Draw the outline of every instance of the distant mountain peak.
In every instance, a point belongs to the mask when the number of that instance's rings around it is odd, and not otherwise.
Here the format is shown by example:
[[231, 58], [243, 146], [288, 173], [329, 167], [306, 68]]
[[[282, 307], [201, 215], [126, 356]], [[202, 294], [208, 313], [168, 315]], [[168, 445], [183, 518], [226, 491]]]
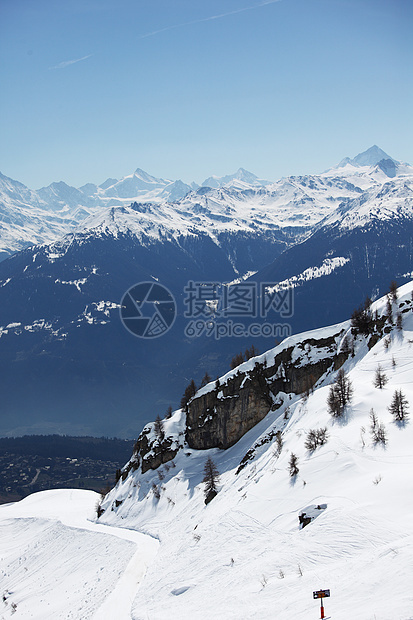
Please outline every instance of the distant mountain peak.
[[149, 174], [141, 168], [137, 168], [134, 173], [133, 176], [138, 178], [145, 182], [150, 183], [157, 182], [155, 183], [160, 183], [164, 182], [163, 180], [155, 177]]
[[201, 185], [203, 187], [209, 187], [215, 189], [236, 181], [240, 181], [247, 184], [255, 186], [259, 186], [269, 184], [269, 182], [258, 178], [255, 174], [250, 172], [244, 168], [240, 167], [236, 172], [232, 174], [219, 177], [215, 175], [207, 178]]
[[376, 166], [380, 161], [385, 160], [389, 160], [398, 163], [386, 153], [379, 147], [377, 145], [373, 145], [373, 146], [355, 156], [354, 158], [345, 157], [338, 165], [337, 167], [344, 167], [349, 164], [357, 167], [370, 166]]
[[361, 166], [370, 165], [370, 166], [375, 165], [382, 160], [391, 160], [396, 161], [386, 153], [380, 148], [376, 145], [373, 145], [372, 147], [354, 157], [352, 161], [357, 164]]

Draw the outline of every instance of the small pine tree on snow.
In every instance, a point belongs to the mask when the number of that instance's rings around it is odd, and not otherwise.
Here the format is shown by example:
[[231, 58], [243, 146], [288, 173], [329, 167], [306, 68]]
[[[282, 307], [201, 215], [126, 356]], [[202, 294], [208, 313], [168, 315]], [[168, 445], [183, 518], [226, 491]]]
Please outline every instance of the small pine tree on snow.
[[188, 403], [195, 394], [197, 390], [196, 385], [193, 378], [187, 387], [184, 392], [184, 395], [182, 396], [180, 406], [181, 404], [181, 409], [187, 410]]
[[299, 472], [298, 462], [298, 458], [296, 454], [292, 453], [291, 453], [289, 461], [288, 468], [289, 474], [291, 478], [295, 477]]
[[402, 315], [399, 311], [396, 316], [396, 328], [400, 331], [402, 331], [403, 327], [403, 322]]
[[219, 473], [217, 468], [214, 462], [210, 456], [205, 462], [204, 469], [204, 477], [202, 482], [204, 483], [204, 492], [205, 504], [208, 504], [216, 495], [218, 491], [217, 486], [219, 482]]
[[373, 435], [373, 440], [375, 444], [381, 443], [382, 445], [386, 445], [387, 441], [387, 434], [384, 425], [381, 423], [379, 423]]
[[201, 382], [201, 387], [205, 387], [204, 386], [211, 382], [211, 378], [207, 371], [205, 374]]
[[393, 323], [393, 317], [392, 304], [390, 296], [388, 294], [387, 298], [386, 307], [386, 315], [388, 318], [389, 322]]
[[163, 422], [158, 414], [154, 423], [154, 429], [155, 435], [158, 441], [162, 443], [165, 437], [164, 427]]
[[371, 408], [369, 418], [370, 416], [370, 432], [374, 438], [374, 435], [377, 429], [379, 422], [378, 424], [378, 420], [373, 408]]
[[408, 416], [408, 412], [409, 406], [408, 402], [401, 390], [395, 390], [392, 401], [389, 407], [389, 411], [397, 422], [401, 422], [406, 420]]
[[379, 422], [373, 408], [370, 411], [370, 431], [374, 444], [382, 443], [384, 446], [387, 442], [387, 436], [385, 428], [383, 424]]
[[308, 433], [306, 438], [305, 445], [306, 449], [310, 451], [314, 451], [318, 447], [323, 445], [327, 442], [328, 438], [327, 427], [317, 429], [311, 429]]
[[164, 416], [168, 419], [171, 418], [173, 411], [173, 409], [171, 405], [169, 405], [166, 412], [166, 416]]
[[373, 381], [374, 386], [380, 389], [382, 389], [387, 382], [388, 380], [386, 375], [383, 371], [380, 365], [378, 365], [376, 370], [375, 372], [374, 383]]
[[283, 443], [282, 434], [280, 430], [279, 429], [276, 433], [276, 438], [274, 452], [275, 457], [278, 458], [280, 455], [282, 451]]
[[397, 282], [393, 280], [390, 284], [389, 293], [392, 302], [393, 302], [397, 301], [398, 297], [397, 289], [398, 287]]
[[245, 361], [244, 354], [241, 352], [233, 356], [230, 366], [232, 370], [236, 368]]
[[329, 412], [333, 417], [341, 417], [343, 414], [346, 407], [351, 401], [353, 393], [353, 388], [351, 382], [348, 377], [346, 372], [342, 369], [340, 369], [337, 374], [336, 381], [330, 388], [329, 395], [328, 394], [327, 404]]
[[370, 308], [371, 304], [371, 299], [367, 297], [363, 305], [353, 311], [351, 318], [351, 325], [353, 329], [353, 333], [367, 335], [372, 332], [374, 327], [371, 310]]

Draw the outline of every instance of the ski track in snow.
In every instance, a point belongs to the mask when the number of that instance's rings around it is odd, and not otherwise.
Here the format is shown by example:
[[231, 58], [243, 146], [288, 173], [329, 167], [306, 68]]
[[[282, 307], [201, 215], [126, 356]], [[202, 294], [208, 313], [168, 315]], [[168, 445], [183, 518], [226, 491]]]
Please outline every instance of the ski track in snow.
[[[16, 620], [30, 618], [38, 620], [56, 619], [91, 620], [130, 620], [133, 601], [148, 564], [157, 552], [159, 541], [137, 531], [95, 523], [92, 518], [99, 495], [91, 491], [73, 490], [59, 490], [36, 493], [18, 503], [0, 507], [0, 570], [2, 594], [6, 594], [6, 602], [0, 602], [0, 619], [11, 616]], [[15, 612], [11, 609], [14, 602], [17, 606]]]

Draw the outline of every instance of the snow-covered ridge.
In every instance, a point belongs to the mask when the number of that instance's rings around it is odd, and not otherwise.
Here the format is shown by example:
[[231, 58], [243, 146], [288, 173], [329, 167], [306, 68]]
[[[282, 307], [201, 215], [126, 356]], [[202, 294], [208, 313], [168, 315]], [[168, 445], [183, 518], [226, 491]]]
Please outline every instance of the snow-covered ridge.
[[[352, 187], [336, 189], [336, 194], [322, 182], [313, 180], [308, 188], [309, 178], [299, 180], [287, 179], [265, 189], [240, 191], [229, 188], [209, 189], [205, 193], [193, 192], [177, 203], [141, 203], [104, 209], [86, 218], [75, 232], [77, 238], [93, 235], [133, 235], [144, 243], [188, 236], [208, 235], [216, 242], [216, 235], [241, 233], [253, 235], [285, 229], [309, 230], [316, 225], [332, 225], [338, 223], [342, 229], [360, 227], [373, 220], [387, 221], [393, 218], [413, 218], [413, 181], [404, 179], [395, 179], [361, 193]], [[339, 265], [325, 264], [320, 269], [334, 268]], [[304, 274], [303, 279], [309, 278], [309, 274]]]
[[336, 212], [328, 216], [320, 225], [325, 226], [338, 225], [341, 231], [356, 228], [360, 228], [374, 222], [387, 222], [391, 220], [413, 220], [413, 178], [398, 178], [384, 183], [382, 186], [372, 188], [357, 198], [348, 201], [338, 208]]
[[279, 282], [276, 286], [268, 288], [268, 292], [271, 293], [298, 287], [307, 281], [325, 276], [331, 274], [333, 271], [349, 262], [349, 259], [344, 257], [334, 257], [325, 259], [321, 265], [308, 268], [300, 274]]
[[[112, 207], [117, 211], [132, 204], [150, 205], [147, 220], [142, 216], [139, 225], [142, 234], [155, 236], [165, 228], [169, 231], [183, 225], [186, 232], [190, 227], [226, 230], [265, 230], [275, 227], [303, 227], [308, 229], [333, 213], [342, 202], [354, 199], [374, 187], [379, 188], [392, 176], [408, 179], [413, 176], [413, 168], [407, 164], [402, 164], [385, 155], [395, 167], [391, 172], [376, 159], [383, 151], [374, 147], [359, 156], [321, 174], [286, 178], [273, 182], [262, 180], [241, 168], [235, 174], [207, 179], [199, 189], [197, 185], [156, 178], [139, 169], [120, 180], [109, 179], [99, 186], [90, 183], [80, 188], [71, 187], [61, 181], [35, 191], [0, 174], [0, 252], [5, 256], [34, 244], [50, 243], [75, 230], [83, 230], [89, 224], [96, 225], [101, 215], [108, 228]], [[131, 226], [136, 232], [137, 216], [129, 210], [123, 213], [131, 217]], [[148, 221], [150, 217], [156, 232], [151, 231]], [[363, 162], [372, 162], [367, 165], [358, 164], [357, 157]]]

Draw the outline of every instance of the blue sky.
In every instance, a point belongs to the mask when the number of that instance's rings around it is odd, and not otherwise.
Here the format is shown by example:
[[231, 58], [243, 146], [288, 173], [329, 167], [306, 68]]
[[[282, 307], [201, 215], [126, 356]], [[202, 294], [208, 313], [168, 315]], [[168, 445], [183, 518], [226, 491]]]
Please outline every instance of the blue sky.
[[412, 109], [413, 105], [412, 57], [413, 2], [409, 0], [67, 0], [1, 0], [0, 5], [0, 137], [0, 171], [36, 189], [59, 179], [77, 187], [87, 182], [102, 183], [108, 176], [119, 178], [139, 167], [158, 177], [200, 182], [212, 174], [225, 175], [243, 166], [261, 177], [273, 180], [291, 174], [320, 172], [347, 156], [352, 156], [376, 143], [393, 157], [413, 163]]

